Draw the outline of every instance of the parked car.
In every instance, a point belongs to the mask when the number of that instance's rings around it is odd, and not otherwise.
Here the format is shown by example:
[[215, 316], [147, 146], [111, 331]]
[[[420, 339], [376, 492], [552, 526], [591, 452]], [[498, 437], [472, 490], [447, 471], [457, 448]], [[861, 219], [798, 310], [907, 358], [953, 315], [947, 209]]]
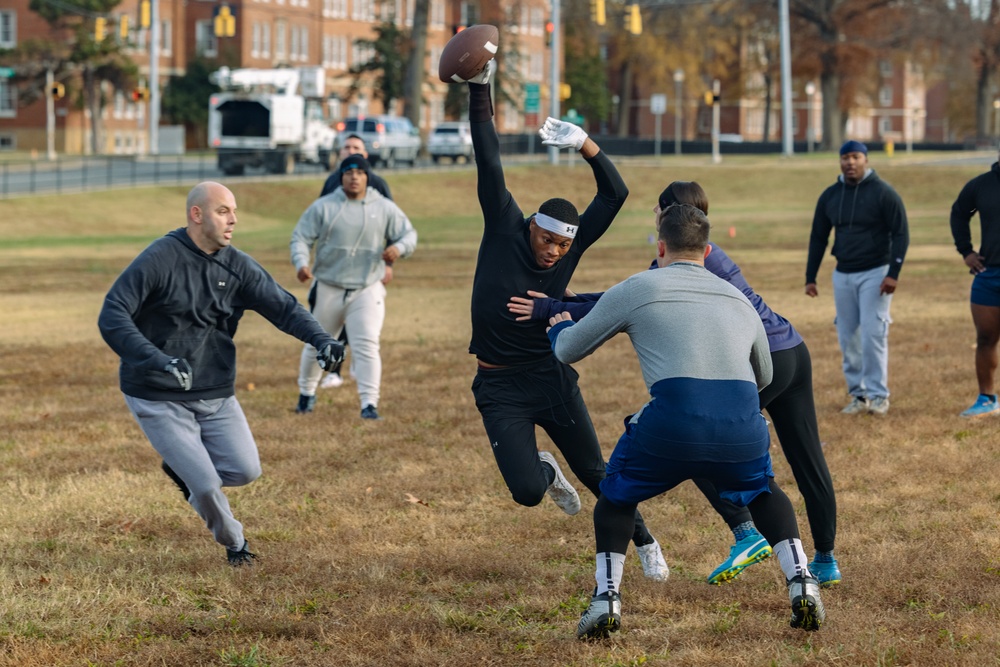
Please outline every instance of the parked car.
[[392, 167], [398, 162], [406, 162], [413, 166], [421, 149], [421, 139], [418, 131], [406, 117], [387, 115], [375, 115], [371, 116], [347, 118], [337, 124], [338, 135], [335, 144], [335, 151], [339, 151], [341, 142], [351, 135], [356, 134], [364, 140], [369, 156], [369, 161], [374, 165], [381, 163], [388, 167]]
[[474, 153], [471, 135], [470, 125], [468, 121], [461, 121], [457, 122], [443, 122], [437, 125], [429, 136], [427, 144], [428, 152], [434, 162], [438, 162], [441, 157], [449, 157], [456, 161], [460, 158], [467, 161], [473, 158]]

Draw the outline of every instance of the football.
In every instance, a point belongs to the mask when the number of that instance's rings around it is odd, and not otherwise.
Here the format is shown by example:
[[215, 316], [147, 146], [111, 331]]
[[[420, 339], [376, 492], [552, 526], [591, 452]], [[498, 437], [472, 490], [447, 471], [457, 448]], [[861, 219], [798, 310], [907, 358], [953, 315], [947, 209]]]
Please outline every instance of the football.
[[494, 57], [498, 50], [499, 32], [495, 25], [479, 24], [461, 30], [450, 39], [442, 51], [439, 62], [439, 78], [445, 83], [460, 83], [468, 80], [481, 72], [490, 59]]

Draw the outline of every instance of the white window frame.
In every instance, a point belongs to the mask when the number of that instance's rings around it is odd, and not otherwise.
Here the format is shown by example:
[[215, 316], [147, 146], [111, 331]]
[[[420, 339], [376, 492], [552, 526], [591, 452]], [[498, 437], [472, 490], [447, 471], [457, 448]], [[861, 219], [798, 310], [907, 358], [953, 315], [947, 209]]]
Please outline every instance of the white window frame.
[[195, 22], [196, 48], [196, 53], [202, 56], [212, 58], [218, 56], [218, 39], [214, 32], [214, 22], [210, 19], [200, 20]]
[[0, 79], [0, 118], [17, 118], [17, 88], [12, 83], [12, 79]]
[[882, 85], [879, 90], [879, 102], [881, 106], [888, 107], [892, 105], [893, 99], [893, 87], [890, 85]]
[[0, 48], [11, 49], [17, 47], [17, 13], [13, 10], [0, 10]]
[[163, 56], [168, 56], [172, 55], [172, 21], [168, 20], [163, 20], [161, 23], [161, 32], [160, 55]]

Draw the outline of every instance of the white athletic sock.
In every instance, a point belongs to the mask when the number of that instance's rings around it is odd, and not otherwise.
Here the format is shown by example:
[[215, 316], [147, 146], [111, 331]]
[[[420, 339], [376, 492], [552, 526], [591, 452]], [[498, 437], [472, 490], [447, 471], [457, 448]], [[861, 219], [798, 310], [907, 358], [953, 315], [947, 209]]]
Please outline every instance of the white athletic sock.
[[807, 563], [807, 558], [800, 539], [796, 538], [780, 542], [773, 547], [773, 552], [777, 557], [782, 570], [787, 581], [797, 576], [805, 574], [809, 574]]
[[600, 595], [611, 590], [618, 592], [620, 591], [620, 585], [623, 574], [625, 555], [611, 552], [599, 552], [596, 556], [596, 569], [595, 576], [597, 584], [596, 595]]

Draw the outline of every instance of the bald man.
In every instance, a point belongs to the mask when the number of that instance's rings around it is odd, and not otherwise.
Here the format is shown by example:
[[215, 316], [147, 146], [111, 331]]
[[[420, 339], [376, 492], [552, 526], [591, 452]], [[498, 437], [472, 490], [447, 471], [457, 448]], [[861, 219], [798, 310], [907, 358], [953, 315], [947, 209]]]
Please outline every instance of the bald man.
[[163, 461], [162, 468], [180, 488], [184, 496], [206, 524], [217, 542], [226, 548], [228, 561], [233, 566], [249, 565], [256, 556], [250, 550], [240, 522], [235, 519], [221, 487], [246, 485], [262, 474], [257, 447], [235, 393], [236, 362], [233, 335], [246, 309], [256, 311], [280, 330], [316, 348], [319, 366], [330, 369], [343, 355], [343, 346], [328, 334], [294, 296], [279, 286], [254, 259], [230, 245], [237, 221], [235, 196], [220, 183], [202, 182], [191, 190], [187, 199], [187, 224], [150, 244], [116, 279], [105, 299], [98, 322], [104, 340], [120, 358], [119, 382], [128, 408]]

